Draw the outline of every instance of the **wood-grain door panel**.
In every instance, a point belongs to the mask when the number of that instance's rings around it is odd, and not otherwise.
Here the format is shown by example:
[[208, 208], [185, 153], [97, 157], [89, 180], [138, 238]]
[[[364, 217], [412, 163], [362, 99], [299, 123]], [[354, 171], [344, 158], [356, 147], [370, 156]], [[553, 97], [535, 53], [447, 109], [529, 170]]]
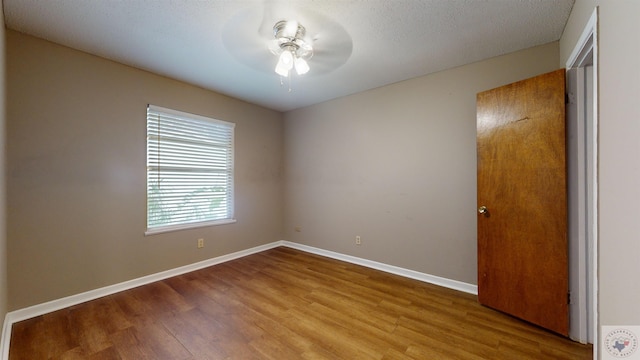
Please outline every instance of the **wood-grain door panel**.
[[566, 336], [568, 332], [568, 265], [565, 130], [565, 74], [563, 69], [480, 93], [477, 97], [478, 206], [486, 206], [487, 211], [478, 215], [478, 283], [479, 301], [483, 304], [513, 315]]

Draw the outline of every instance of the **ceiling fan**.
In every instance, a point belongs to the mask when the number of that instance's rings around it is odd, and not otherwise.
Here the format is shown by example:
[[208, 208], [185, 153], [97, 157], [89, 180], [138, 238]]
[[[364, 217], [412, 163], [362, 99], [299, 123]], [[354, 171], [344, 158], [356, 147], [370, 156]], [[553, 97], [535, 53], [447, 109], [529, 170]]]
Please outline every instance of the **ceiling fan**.
[[296, 7], [278, 2], [266, 2], [263, 8], [250, 8], [239, 12], [230, 18], [223, 28], [222, 40], [226, 49], [239, 62], [254, 69], [286, 78], [291, 73], [307, 76], [316, 76], [328, 73], [338, 68], [348, 60], [352, 52], [352, 41], [350, 36], [341, 25], [327, 17], [309, 8]]
[[288, 77], [294, 67], [295, 71], [298, 75], [305, 75], [310, 69], [307, 61], [310, 60], [313, 55], [312, 39], [305, 39], [306, 31], [303, 25], [294, 20], [293, 21], [281, 20], [274, 25], [274, 35], [275, 39], [269, 42], [269, 48], [272, 53], [278, 57], [278, 61], [275, 67], [275, 72], [283, 77]]

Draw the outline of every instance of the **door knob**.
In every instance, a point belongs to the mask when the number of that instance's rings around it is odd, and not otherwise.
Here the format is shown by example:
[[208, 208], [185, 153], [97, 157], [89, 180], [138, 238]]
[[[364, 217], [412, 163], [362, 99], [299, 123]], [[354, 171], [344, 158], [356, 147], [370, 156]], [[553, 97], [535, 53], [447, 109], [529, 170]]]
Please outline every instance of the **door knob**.
[[486, 206], [481, 206], [478, 208], [478, 212], [479, 214], [483, 214], [487, 213], [488, 210]]

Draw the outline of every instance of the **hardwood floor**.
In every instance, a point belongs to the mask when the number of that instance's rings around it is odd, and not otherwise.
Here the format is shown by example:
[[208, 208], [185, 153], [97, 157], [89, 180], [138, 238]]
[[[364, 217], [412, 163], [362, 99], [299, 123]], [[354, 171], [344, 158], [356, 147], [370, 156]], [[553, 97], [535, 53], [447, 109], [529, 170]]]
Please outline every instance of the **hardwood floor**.
[[475, 296], [287, 248], [281, 247], [112, 295], [14, 324], [12, 331], [10, 359], [292, 359], [592, 359], [592, 349], [479, 305]]

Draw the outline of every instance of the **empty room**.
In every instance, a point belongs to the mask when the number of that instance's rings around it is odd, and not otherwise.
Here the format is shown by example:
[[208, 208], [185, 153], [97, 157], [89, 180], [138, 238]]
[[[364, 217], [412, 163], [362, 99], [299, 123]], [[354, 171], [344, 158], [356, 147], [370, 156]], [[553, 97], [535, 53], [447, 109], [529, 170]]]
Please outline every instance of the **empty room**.
[[0, 177], [0, 310], [5, 320], [0, 345], [1, 359], [615, 359], [640, 359], [640, 284], [637, 280], [640, 240], [637, 224], [640, 217], [640, 138], [639, 1], [556, 0], [230, 1], [2, 0], [2, 173]]

